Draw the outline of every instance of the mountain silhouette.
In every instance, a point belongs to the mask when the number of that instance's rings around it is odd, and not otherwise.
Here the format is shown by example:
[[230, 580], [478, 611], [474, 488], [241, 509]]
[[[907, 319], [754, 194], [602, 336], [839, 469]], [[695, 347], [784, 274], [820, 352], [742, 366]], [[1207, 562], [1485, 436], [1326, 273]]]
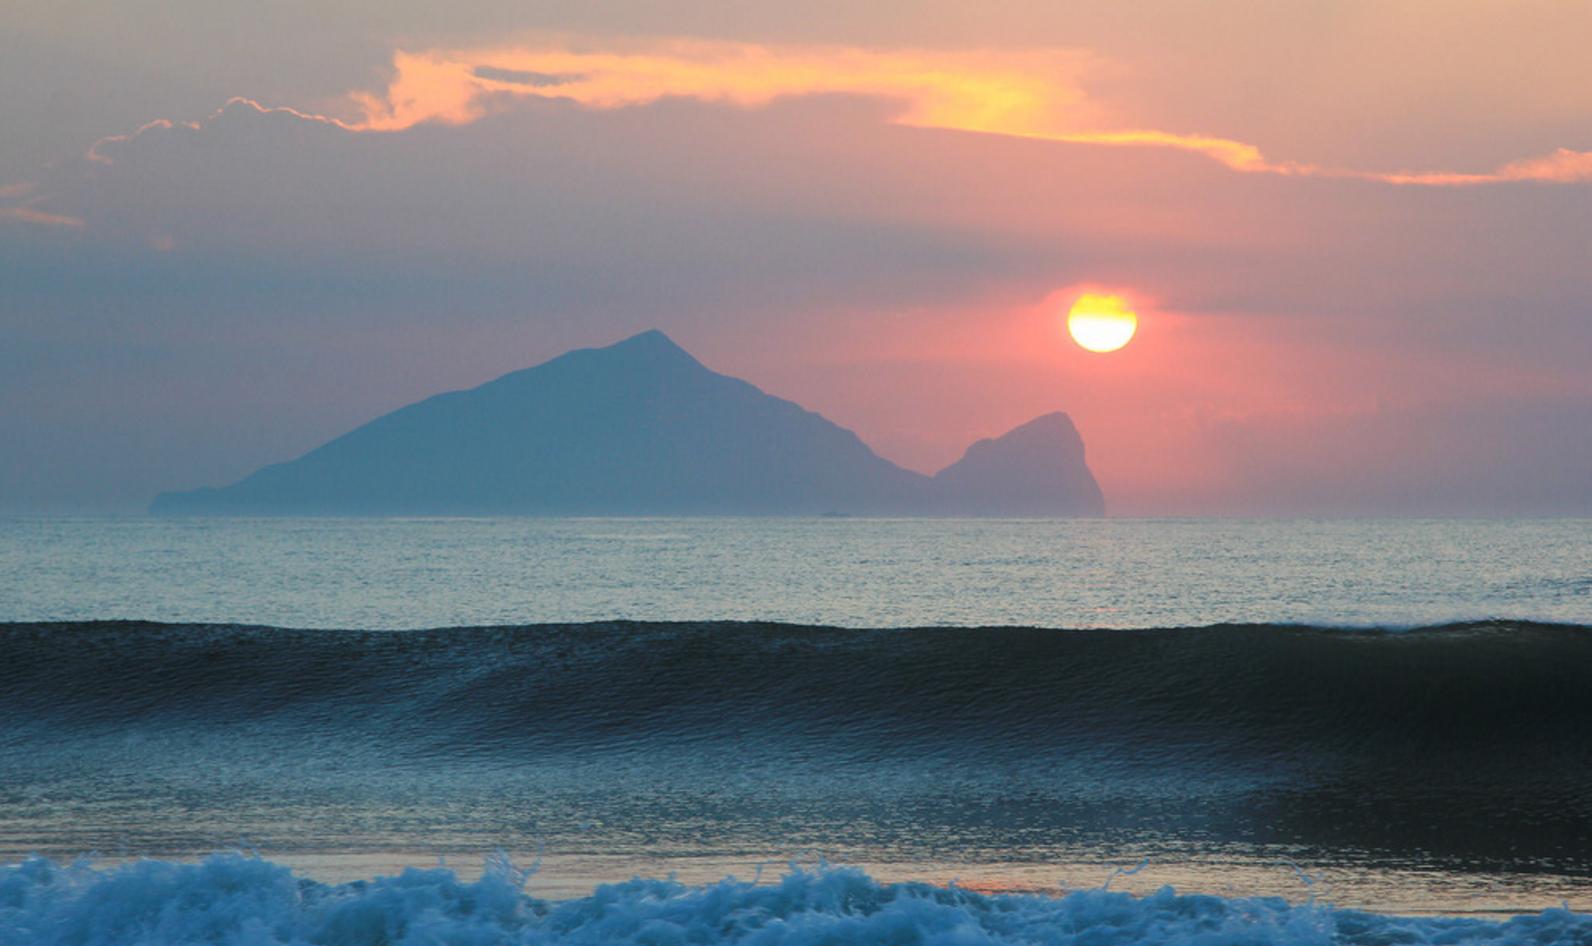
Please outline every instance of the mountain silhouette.
[[1104, 507], [1103, 496], [1084, 460], [1084, 443], [1067, 413], [1055, 412], [1034, 419], [997, 438], [979, 440], [968, 448], [962, 458], [933, 477], [936, 505], [966, 515], [1063, 516], [1102, 515]]
[[906, 470], [878, 456], [851, 431], [741, 380], [711, 371], [662, 333], [654, 329], [605, 348], [576, 350], [469, 390], [440, 394], [382, 416], [291, 461], [265, 467], [231, 486], [160, 494], [150, 512], [163, 515], [676, 515], [703, 514], [1101, 515], [1101, 494], [1085, 464], [1082, 441], [1065, 414], [1049, 414], [994, 440], [979, 441], [964, 458], [934, 478]]

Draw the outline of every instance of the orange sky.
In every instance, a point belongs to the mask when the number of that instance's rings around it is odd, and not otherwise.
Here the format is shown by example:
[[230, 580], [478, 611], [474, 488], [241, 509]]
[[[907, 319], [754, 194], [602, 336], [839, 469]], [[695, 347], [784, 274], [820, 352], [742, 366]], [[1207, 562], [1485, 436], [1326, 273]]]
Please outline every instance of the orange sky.
[[459, 124], [477, 120], [502, 100], [523, 97], [565, 100], [600, 109], [632, 107], [677, 97], [748, 107], [764, 106], [779, 98], [827, 94], [865, 95], [897, 103], [893, 120], [906, 125], [1107, 146], [1175, 148], [1201, 154], [1240, 172], [1356, 178], [1400, 185], [1471, 186], [1517, 181], [1592, 182], [1592, 152], [1560, 147], [1546, 154], [1519, 156], [1490, 169], [1459, 170], [1443, 168], [1383, 170], [1326, 165], [1307, 160], [1273, 160], [1252, 143], [1214, 134], [1137, 126], [1133, 116], [1114, 114], [1088, 97], [1081, 82], [1102, 68], [1088, 50], [952, 50], [797, 47], [671, 38], [647, 42], [565, 38], [528, 45], [394, 52], [391, 80], [383, 91], [351, 93], [356, 112], [349, 127], [378, 131], [402, 130], [424, 122]]
[[[0, 462], [0, 494], [19, 507], [134, 507], [156, 490], [232, 480], [410, 400], [659, 326], [709, 364], [826, 413], [898, 462], [927, 471], [953, 461], [966, 444], [1057, 408], [1075, 416], [1113, 511], [1123, 514], [1592, 512], [1592, 314], [1592, 75], [1578, 49], [1592, 13], [1558, 4], [1025, 4], [816, 4], [802, 13], [752, 4], [467, 4], [443, 14], [431, 6], [332, 4], [316, 24], [264, 9], [230, 21], [185, 0], [166, 12], [183, 30], [152, 30], [113, 8], [91, 18], [66, 5], [24, 4], [0, 72], [20, 68], [44, 98], [0, 82], [10, 134], [0, 150], [1, 327], [13, 343], [0, 358], [0, 435], [21, 446]], [[1061, 319], [1074, 294], [1095, 285], [1132, 295], [1142, 316], [1138, 336], [1120, 353], [1091, 355], [1068, 340]]]

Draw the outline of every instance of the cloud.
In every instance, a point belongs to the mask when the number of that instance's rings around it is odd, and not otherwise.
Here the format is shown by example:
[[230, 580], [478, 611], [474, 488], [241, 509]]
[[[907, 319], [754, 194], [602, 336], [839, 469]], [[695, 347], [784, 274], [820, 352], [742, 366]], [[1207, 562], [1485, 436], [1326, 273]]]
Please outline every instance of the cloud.
[[70, 215], [50, 213], [25, 206], [0, 208], [0, 218], [12, 219], [27, 223], [58, 227], [81, 228], [85, 226], [85, 220]]
[[82, 218], [68, 214], [52, 212], [41, 207], [45, 199], [43, 195], [37, 194], [38, 186], [36, 182], [17, 182], [9, 185], [0, 186], [0, 202], [17, 201], [11, 206], [0, 206], [0, 219], [8, 219], [30, 224], [71, 228], [83, 228], [86, 224]]
[[1561, 148], [1545, 156], [1514, 162], [1499, 169], [1496, 176], [1505, 180], [1527, 180], [1561, 182], [1567, 183], [1592, 181], [1592, 152], [1579, 152]]
[[354, 126], [337, 119], [284, 106], [267, 106], [247, 97], [235, 96], [205, 118], [191, 121], [155, 120], [146, 123], [131, 133], [110, 135], [99, 138], [86, 152], [85, 157], [90, 162], [105, 165], [112, 165], [115, 150], [151, 132], [168, 132], [176, 130], [201, 131], [206, 125], [222, 117], [230, 110], [239, 108], [263, 115], [284, 115], [310, 122], [354, 131]]
[[477, 78], [493, 82], [500, 82], [539, 88], [561, 86], [581, 81], [585, 78], [578, 74], [557, 74], [508, 69], [488, 66], [478, 66], [471, 73]]
[[681, 39], [601, 43], [590, 39], [532, 46], [396, 51], [392, 79], [384, 91], [350, 94], [361, 117], [351, 126], [366, 131], [398, 131], [424, 123], [465, 124], [485, 116], [499, 97], [529, 96], [569, 100], [591, 109], [615, 109], [644, 105], [667, 98], [685, 98], [751, 108], [789, 97], [842, 94], [883, 98], [897, 103], [896, 124], [1100, 146], [1175, 149], [1201, 155], [1237, 172], [1359, 180], [1411, 186], [1469, 186], [1523, 182], [1574, 184], [1592, 181], [1592, 153], [1560, 149], [1549, 155], [1516, 160], [1489, 171], [1376, 171], [1270, 158], [1255, 144], [1219, 135], [1139, 128], [1105, 112], [1084, 93], [1084, 81], [1104, 63], [1101, 57], [1087, 50], [925, 50], [827, 46], [782, 46]]
[[609, 109], [649, 104], [664, 98], [681, 97], [754, 108], [784, 97], [836, 94], [875, 96], [901, 103], [900, 123], [910, 125], [1011, 134], [1064, 125], [1070, 112], [1088, 112], [1076, 80], [1090, 61], [1089, 53], [1062, 50], [1033, 52], [887, 50], [845, 47], [771, 46], [717, 41], [677, 39], [621, 45], [606, 51], [553, 47], [397, 51], [393, 59], [394, 76], [384, 93], [353, 95], [364, 116], [356, 126], [368, 130], [400, 130], [423, 122], [468, 123], [485, 115], [492, 97], [503, 94], [568, 99], [590, 108]]
[[166, 119], [157, 119], [144, 124], [131, 133], [110, 135], [104, 136], [94, 142], [84, 156], [91, 162], [109, 165], [113, 160], [105, 153], [105, 149], [112, 149], [135, 139], [149, 132], [158, 130], [167, 131], [180, 127], [198, 131], [202, 124], [194, 121], [177, 122]]

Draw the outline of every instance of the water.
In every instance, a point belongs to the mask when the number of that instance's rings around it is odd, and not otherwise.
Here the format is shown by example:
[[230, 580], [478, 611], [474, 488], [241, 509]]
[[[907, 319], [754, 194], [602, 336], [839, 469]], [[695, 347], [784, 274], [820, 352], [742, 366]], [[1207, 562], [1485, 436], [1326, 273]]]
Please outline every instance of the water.
[[862, 627], [977, 625], [1140, 628], [1247, 622], [1408, 626], [1490, 617], [1592, 623], [1592, 520], [1368, 521], [683, 519], [287, 520], [22, 520], [0, 520], [0, 620], [92, 620], [114, 618], [306, 627], [401, 628], [612, 620], [747, 620]]
[[[255, 929], [266, 942], [451, 941], [871, 941], [957, 934], [962, 942], [1194, 942], [1240, 929], [1251, 942], [1587, 942], [1585, 917], [1561, 911], [1504, 921], [1395, 920], [1320, 905], [1409, 914], [1533, 913], [1557, 904], [1592, 910], [1592, 563], [1587, 521], [1418, 521], [318, 520], [182, 521], [30, 519], [0, 522], [0, 647], [0, 865], [0, 928], [0, 942], [212, 941], [194, 929]], [[770, 887], [792, 859], [811, 866], [823, 857], [870, 873], [799, 872]], [[542, 867], [520, 891], [497, 852]], [[362, 880], [442, 859], [450, 866], [374, 885]], [[684, 886], [644, 881], [591, 896], [593, 884], [674, 874]], [[267, 859], [197, 859], [240, 846]], [[1166, 883], [1210, 898], [1154, 896]], [[763, 871], [763, 886], [713, 883]], [[43, 928], [95, 934], [20, 937]]]
[[871, 866], [878, 875], [976, 879], [994, 886], [1051, 886], [1147, 859], [1155, 866], [1140, 880], [1235, 884], [1248, 892], [1301, 892], [1292, 862], [1336, 878], [1329, 889], [1358, 903], [1406, 895], [1381, 876], [1389, 872], [1451, 877], [1493, 887], [1488, 908], [1549, 894], [1580, 899], [1592, 870], [1592, 741], [1592, 634], [1584, 627], [1497, 622], [1393, 633], [1253, 625], [1152, 631], [1001, 629], [852, 630], [733, 624], [620, 624], [375, 632], [170, 625], [11, 625], [0, 631], [0, 759], [0, 854], [188, 856], [244, 843], [323, 872], [430, 862], [439, 856], [548, 851], [573, 887], [651, 867], [714, 877], [767, 860], [818, 856]]
[[277, 865], [238, 858], [213, 858], [196, 867], [146, 862], [113, 872], [65, 871], [34, 861], [0, 882], [0, 940], [47, 944], [205, 943], [294, 944], [581, 944], [593, 946], [723, 943], [793, 946], [894, 943], [1087, 946], [1202, 946], [1219, 943], [1325, 946], [1329, 944], [1581, 944], [1592, 938], [1592, 918], [1559, 908], [1508, 920], [1386, 917], [1283, 900], [1179, 896], [1168, 890], [1140, 898], [1101, 889], [1061, 896], [988, 895], [959, 887], [878, 883], [857, 871], [795, 872], [767, 886], [729, 880], [692, 889], [675, 882], [637, 879], [558, 904], [523, 895], [523, 874], [501, 865], [470, 884], [446, 870], [408, 871], [400, 876], [338, 887], [298, 881]]

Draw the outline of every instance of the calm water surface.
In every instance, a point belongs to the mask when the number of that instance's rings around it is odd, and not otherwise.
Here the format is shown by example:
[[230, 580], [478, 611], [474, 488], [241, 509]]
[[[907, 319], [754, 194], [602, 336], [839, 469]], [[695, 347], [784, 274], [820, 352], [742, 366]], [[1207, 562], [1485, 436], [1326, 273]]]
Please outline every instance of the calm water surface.
[[0, 620], [87, 620], [117, 618], [308, 627], [401, 628], [603, 620], [750, 620], [865, 627], [963, 625], [1141, 628], [1236, 622], [1293, 622], [1334, 626], [1426, 624], [1489, 617], [1592, 623], [1592, 520], [1373, 521], [680, 519], [292, 520], [13, 520], [0, 520]]

